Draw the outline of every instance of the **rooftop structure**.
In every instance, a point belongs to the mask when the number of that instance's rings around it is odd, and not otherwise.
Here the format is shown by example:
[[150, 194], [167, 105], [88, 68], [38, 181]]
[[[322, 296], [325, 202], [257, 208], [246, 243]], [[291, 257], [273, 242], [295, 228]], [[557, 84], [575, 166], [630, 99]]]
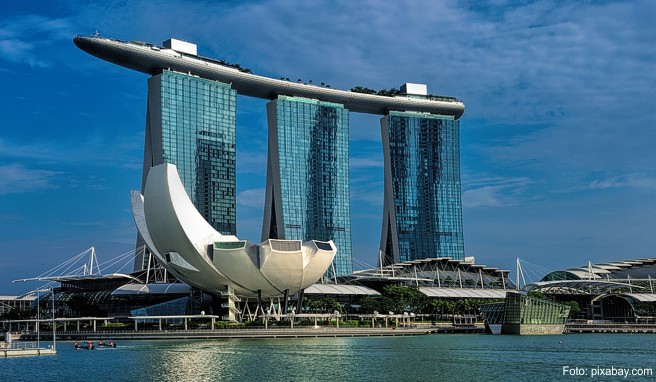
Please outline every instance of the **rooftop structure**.
[[541, 281], [581, 280], [601, 280], [612, 281], [643, 280], [656, 279], [656, 258], [640, 258], [640, 259], [609, 262], [596, 264], [590, 263], [586, 265], [551, 272], [542, 278]]
[[641, 258], [630, 260], [614, 261], [603, 263], [589, 263], [585, 265], [550, 272], [539, 281], [526, 286], [527, 290], [540, 292], [549, 295], [559, 301], [577, 301], [582, 311], [576, 314], [575, 318], [599, 320], [611, 320], [621, 322], [644, 322], [648, 320], [653, 320], [656, 315], [656, 258]]
[[486, 321], [486, 325], [493, 334], [528, 334], [532, 335], [559, 334], [564, 333], [564, 326], [569, 314], [570, 307], [556, 302], [516, 292], [506, 293], [505, 301], [482, 305], [481, 308]]
[[[514, 284], [507, 278], [510, 271], [462, 260], [447, 258], [426, 258], [417, 260], [407, 261], [365, 270], [356, 271], [348, 277], [346, 283], [355, 282], [365, 284], [371, 282], [390, 282], [399, 283], [410, 286], [416, 286], [430, 296], [431, 288], [478, 289], [491, 290], [495, 289], [502, 290], [515, 288]], [[465, 294], [460, 297], [467, 297]]]
[[23, 296], [0, 296], [0, 315], [7, 313], [13, 309], [17, 309], [19, 310], [27, 308], [37, 297], [33, 295], [27, 295]]
[[464, 105], [462, 101], [447, 97], [427, 97], [422, 98], [392, 97], [360, 93], [270, 78], [241, 71], [234, 65], [229, 65], [222, 61], [196, 55], [191, 53], [185, 48], [176, 50], [143, 42], [129, 42], [93, 36], [76, 36], [73, 42], [83, 51], [102, 59], [135, 70], [156, 76], [164, 69], [185, 73], [229, 84], [240, 94], [265, 99], [274, 99], [279, 95], [301, 97], [342, 104], [346, 108], [355, 112], [384, 115], [390, 111], [413, 111], [452, 116], [456, 119], [460, 118], [464, 112]]

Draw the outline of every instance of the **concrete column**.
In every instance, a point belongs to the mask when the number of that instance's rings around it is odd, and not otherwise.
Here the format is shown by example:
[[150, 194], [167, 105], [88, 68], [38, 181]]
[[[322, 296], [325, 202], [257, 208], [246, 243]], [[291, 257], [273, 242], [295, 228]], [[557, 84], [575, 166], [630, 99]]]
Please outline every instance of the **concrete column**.
[[159, 331], [162, 331], [162, 322], [161, 317], [159, 320], [158, 318], [158, 323]]
[[302, 305], [304, 294], [304, 290], [300, 290], [298, 293], [298, 297], [296, 310], [298, 313], [302, 313]]
[[339, 316], [337, 316], [336, 319], [336, 328], [339, 329]]
[[64, 332], [68, 331], [67, 330], [67, 321], [64, 321]]
[[255, 311], [255, 315], [257, 318], [257, 314], [261, 308], [264, 315], [264, 310], [262, 306], [262, 301], [261, 290], [258, 290], [257, 293], [257, 305]]
[[184, 330], [187, 331], [188, 329], [188, 319], [186, 316], [184, 319]]
[[80, 330], [80, 322], [78, 319], [76, 322], [77, 328], [78, 333]]
[[95, 318], [93, 321], [92, 319], [93, 325], [93, 331], [96, 332], [97, 328], [97, 321]]
[[138, 331], [138, 319], [135, 318], [134, 321], [134, 328], [135, 332]]
[[285, 314], [287, 314], [288, 305], [289, 295], [289, 289], [285, 289], [284, 294], [283, 309], [282, 313]]
[[212, 317], [211, 320], [211, 330], [215, 330], [215, 321], [216, 321], [215, 317]]

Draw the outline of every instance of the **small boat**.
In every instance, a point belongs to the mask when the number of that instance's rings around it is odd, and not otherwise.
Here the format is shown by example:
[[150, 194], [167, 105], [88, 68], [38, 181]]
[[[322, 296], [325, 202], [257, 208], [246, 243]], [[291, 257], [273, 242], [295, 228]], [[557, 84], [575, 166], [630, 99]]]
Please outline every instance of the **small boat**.
[[74, 342], [74, 348], [77, 349], [94, 350], [95, 348], [92, 342], [88, 342], [85, 344], [80, 345], [78, 342]]

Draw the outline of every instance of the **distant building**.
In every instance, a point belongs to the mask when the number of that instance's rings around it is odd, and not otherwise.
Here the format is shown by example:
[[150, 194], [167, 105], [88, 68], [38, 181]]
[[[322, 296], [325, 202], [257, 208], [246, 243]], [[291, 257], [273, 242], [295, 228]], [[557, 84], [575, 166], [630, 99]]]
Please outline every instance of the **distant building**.
[[526, 289], [543, 293], [549, 295], [557, 301], [564, 302], [575, 301], [581, 310], [574, 313], [573, 318], [592, 320], [601, 320], [619, 322], [656, 323], [656, 258], [651, 257], [600, 263], [591, 263], [577, 267], [553, 271], [544, 276], [540, 281], [527, 285]]
[[36, 296], [0, 296], [0, 315], [5, 314], [9, 312], [14, 309], [21, 310], [28, 308], [36, 300]]
[[461, 195], [459, 134], [459, 121], [452, 116], [410, 112], [392, 112], [381, 119], [384, 159], [384, 200], [383, 223], [380, 248], [384, 255], [386, 264], [436, 257], [447, 257], [457, 260], [464, 260], [464, 248]]
[[[222, 235], [236, 235], [236, 151], [235, 147], [236, 113], [236, 92], [226, 84], [180, 73], [165, 71], [148, 79], [148, 99], [144, 162], [142, 180], [142, 193], [150, 167], [163, 163], [175, 164], [188, 195], [201, 215]], [[146, 258], [135, 260], [135, 270], [146, 268]]]
[[570, 310], [570, 306], [558, 303], [548, 299], [528, 295], [520, 292], [513, 291], [507, 293], [504, 301], [480, 305], [481, 310], [485, 318], [486, 328], [493, 334], [550, 335], [563, 334]]
[[349, 111], [340, 104], [296, 97], [280, 96], [266, 105], [269, 128], [269, 142], [267, 168], [267, 181], [262, 239], [318, 240], [323, 241], [333, 240], [338, 250], [334, 262], [334, 272], [338, 276], [350, 274], [352, 270], [350, 205], [349, 196]]

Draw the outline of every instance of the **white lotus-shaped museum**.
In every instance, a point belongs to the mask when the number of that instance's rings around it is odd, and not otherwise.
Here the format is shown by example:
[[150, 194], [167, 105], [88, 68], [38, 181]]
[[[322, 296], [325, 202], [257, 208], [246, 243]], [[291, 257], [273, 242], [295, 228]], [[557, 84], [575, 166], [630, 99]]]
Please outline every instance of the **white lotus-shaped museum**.
[[189, 198], [179, 177], [176, 166], [171, 164], [161, 164], [149, 170], [143, 197], [139, 192], [132, 191], [132, 206], [135, 223], [146, 244], [157, 258], [162, 266], [183, 282], [213, 294], [224, 292], [227, 286], [232, 287], [237, 295], [247, 297], [274, 297], [284, 295], [286, 290], [290, 295], [308, 287], [318, 281], [332, 263], [337, 249], [332, 241], [325, 242], [313, 240], [303, 243], [299, 240], [280, 240], [272, 239], [256, 244], [217, 232], [199, 213]]

